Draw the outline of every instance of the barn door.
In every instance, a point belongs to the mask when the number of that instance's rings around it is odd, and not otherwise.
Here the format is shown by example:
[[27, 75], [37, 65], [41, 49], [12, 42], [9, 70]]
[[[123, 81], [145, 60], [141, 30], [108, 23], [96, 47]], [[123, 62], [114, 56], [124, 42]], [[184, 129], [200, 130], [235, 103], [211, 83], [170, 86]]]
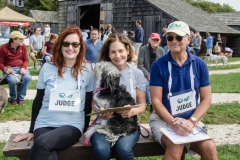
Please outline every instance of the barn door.
[[102, 27], [102, 26], [106, 28], [107, 24], [113, 24], [113, 3], [101, 3], [100, 6], [100, 27]]
[[76, 6], [68, 6], [67, 9], [67, 26], [76, 25], [76, 15], [77, 17], [76, 12], [77, 14]]

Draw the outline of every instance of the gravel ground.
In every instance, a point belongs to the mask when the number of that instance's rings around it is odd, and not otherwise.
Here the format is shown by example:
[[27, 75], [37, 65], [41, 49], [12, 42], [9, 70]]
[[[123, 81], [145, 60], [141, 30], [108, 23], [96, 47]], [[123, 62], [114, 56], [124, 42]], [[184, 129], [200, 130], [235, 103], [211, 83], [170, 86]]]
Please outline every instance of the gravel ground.
[[[238, 124], [235, 124], [231, 125], [208, 125], [209, 131], [210, 134], [214, 135], [214, 140], [215, 138], [216, 145], [233, 144], [240, 144], [240, 125]], [[28, 131], [30, 123], [29, 121], [25, 121], [17, 122], [13, 121], [9, 121], [5, 123], [0, 123], [0, 129], [1, 127], [0, 136], [0, 142], [6, 142], [12, 133], [13, 134], [29, 132]], [[144, 124], [145, 127], [149, 128], [149, 126], [148, 124]]]

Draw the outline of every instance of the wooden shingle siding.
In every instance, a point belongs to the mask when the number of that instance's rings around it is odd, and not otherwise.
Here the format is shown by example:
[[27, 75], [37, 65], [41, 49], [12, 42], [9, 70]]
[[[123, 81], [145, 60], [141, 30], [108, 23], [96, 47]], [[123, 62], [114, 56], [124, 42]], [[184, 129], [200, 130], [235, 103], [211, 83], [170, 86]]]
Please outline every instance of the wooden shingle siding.
[[[106, 27], [107, 24], [110, 23], [116, 28], [117, 32], [127, 31], [130, 38], [131, 34], [130, 31], [135, 31], [136, 28], [135, 23], [136, 20], [142, 20], [142, 26], [145, 32], [145, 35], [143, 45], [147, 44], [148, 36], [153, 32], [162, 33], [162, 25], [167, 25], [172, 22], [178, 20], [186, 22], [189, 26], [192, 31], [199, 30], [204, 39], [206, 32], [210, 32], [214, 36], [219, 32], [224, 40], [226, 46], [232, 48], [236, 47], [237, 43], [239, 42], [238, 37], [240, 37], [240, 30], [235, 30], [240, 28], [238, 25], [235, 25], [230, 27], [224, 24], [224, 23], [213, 17], [213, 15], [199, 9], [184, 1], [178, 0], [66, 0], [64, 1], [59, 1], [59, 31], [66, 27], [70, 25], [80, 25], [79, 14], [82, 7], [86, 7], [82, 9], [84, 9], [92, 5], [96, 7], [101, 6], [106, 6], [109, 4], [113, 5], [111, 9], [101, 9], [100, 7], [99, 15], [92, 15], [95, 16], [99, 16], [99, 22], [96, 22], [95, 26], [102, 26]], [[200, 54], [205, 55], [205, 43], [203, 42]], [[240, 52], [234, 50], [233, 56], [240, 55]], [[92, 22], [88, 22], [86, 26], [89, 27]], [[76, 9], [70, 10], [71, 7], [75, 7]]]

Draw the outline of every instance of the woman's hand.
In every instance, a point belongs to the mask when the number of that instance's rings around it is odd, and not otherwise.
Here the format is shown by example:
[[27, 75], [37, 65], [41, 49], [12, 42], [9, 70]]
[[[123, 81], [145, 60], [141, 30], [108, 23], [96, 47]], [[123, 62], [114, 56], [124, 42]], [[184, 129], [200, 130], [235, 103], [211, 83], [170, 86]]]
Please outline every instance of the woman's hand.
[[34, 136], [34, 134], [32, 133], [24, 133], [22, 134], [18, 134], [18, 135], [14, 137], [13, 142], [17, 142], [27, 139], [27, 141], [30, 141]]
[[[135, 115], [134, 112], [134, 108], [130, 108], [132, 109], [126, 110], [115, 112], [121, 115], [123, 119], [124, 118], [130, 118]], [[123, 107], [129, 107], [132, 105], [126, 105]]]

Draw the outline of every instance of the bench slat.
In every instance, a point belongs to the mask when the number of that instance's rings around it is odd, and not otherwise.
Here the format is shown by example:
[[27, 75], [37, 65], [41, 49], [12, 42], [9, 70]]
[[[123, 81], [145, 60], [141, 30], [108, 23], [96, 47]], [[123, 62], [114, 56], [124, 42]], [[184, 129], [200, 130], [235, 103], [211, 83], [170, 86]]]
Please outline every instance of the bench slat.
[[[82, 136], [78, 142], [72, 146], [66, 149], [57, 151], [59, 159], [60, 160], [67, 160], [65, 159], [72, 160], [76, 160], [83, 159], [85, 160], [92, 159], [92, 151], [93, 149], [90, 143], [89, 143], [88, 147], [83, 146], [84, 142], [84, 136]], [[148, 138], [143, 138], [141, 135], [137, 143], [133, 149], [134, 155], [136, 157], [155, 156], [159, 155], [163, 155], [165, 152], [164, 148], [158, 143], [154, 140], [154, 139], [151, 134]], [[26, 140], [21, 142], [15, 143], [12, 141], [15, 135], [17, 134], [12, 134], [9, 139], [4, 148], [3, 149], [3, 154], [7, 157], [17, 157], [21, 160], [26, 160], [29, 154], [31, 147], [33, 144], [33, 140], [32, 140], [28, 142]], [[114, 153], [114, 151], [112, 151], [112, 158], [115, 158]], [[184, 160], [185, 155], [186, 151], [182, 156], [182, 160]]]

